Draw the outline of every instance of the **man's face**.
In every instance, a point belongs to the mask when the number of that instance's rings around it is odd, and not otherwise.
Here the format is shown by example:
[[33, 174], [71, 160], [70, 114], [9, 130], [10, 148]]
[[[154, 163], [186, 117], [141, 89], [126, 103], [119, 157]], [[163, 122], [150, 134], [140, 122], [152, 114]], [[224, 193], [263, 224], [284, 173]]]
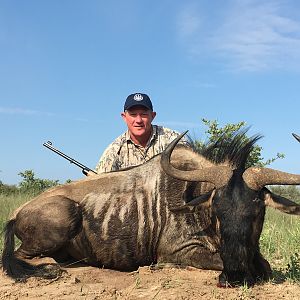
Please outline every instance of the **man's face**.
[[126, 124], [127, 124], [129, 132], [133, 135], [137, 137], [142, 136], [147, 136], [150, 132], [151, 134], [151, 124], [156, 115], [156, 113], [142, 106], [135, 106], [122, 113], [121, 114], [122, 117]]

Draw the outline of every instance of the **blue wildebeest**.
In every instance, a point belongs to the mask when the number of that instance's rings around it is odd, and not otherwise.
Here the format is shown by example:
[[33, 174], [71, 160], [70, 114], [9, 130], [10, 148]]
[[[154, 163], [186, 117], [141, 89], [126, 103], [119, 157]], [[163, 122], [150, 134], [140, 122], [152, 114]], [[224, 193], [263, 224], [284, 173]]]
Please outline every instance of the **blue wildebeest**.
[[[245, 140], [245, 133], [239, 133], [229, 142], [222, 142], [222, 138], [213, 145], [206, 148], [201, 155], [183, 146], [177, 145], [180, 138], [174, 140], [164, 152], [142, 165], [125, 170], [98, 175], [48, 190], [16, 210], [6, 225], [2, 263], [4, 271], [9, 275], [16, 278], [27, 276], [57, 276], [58, 264], [48, 264], [42, 263], [47, 256], [59, 261], [71, 258], [96, 266], [126, 271], [134, 270], [141, 266], [164, 262], [222, 271], [219, 277], [219, 286], [223, 286], [247, 283], [251, 285], [260, 279], [267, 279], [271, 273], [270, 264], [260, 255], [259, 240], [263, 225], [266, 205], [290, 214], [300, 214], [300, 205], [273, 193], [264, 186], [275, 184], [300, 184], [300, 176], [265, 168], [245, 167], [248, 156], [259, 136]], [[14, 234], [22, 241], [21, 246], [14, 252]]]

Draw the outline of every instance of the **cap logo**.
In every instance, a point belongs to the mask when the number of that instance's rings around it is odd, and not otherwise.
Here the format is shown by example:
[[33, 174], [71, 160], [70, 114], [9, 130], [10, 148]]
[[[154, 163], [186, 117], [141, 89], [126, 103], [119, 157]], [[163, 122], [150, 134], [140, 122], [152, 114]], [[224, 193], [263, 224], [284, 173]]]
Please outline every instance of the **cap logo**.
[[143, 96], [140, 94], [135, 94], [133, 98], [135, 101], [142, 101], [143, 100]]

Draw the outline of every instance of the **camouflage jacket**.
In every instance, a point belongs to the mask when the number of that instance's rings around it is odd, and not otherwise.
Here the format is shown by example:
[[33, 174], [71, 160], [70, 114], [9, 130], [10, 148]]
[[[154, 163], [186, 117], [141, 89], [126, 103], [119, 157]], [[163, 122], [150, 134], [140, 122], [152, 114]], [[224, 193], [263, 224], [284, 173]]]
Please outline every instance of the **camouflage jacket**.
[[[162, 152], [168, 145], [172, 141], [179, 136], [179, 133], [170, 129], [161, 126], [153, 125], [152, 127], [153, 129], [152, 134], [145, 148], [135, 144], [131, 139], [128, 131], [127, 131], [121, 135], [113, 142], [108, 146], [102, 155], [95, 169], [96, 172], [99, 173], [113, 171], [121, 169], [128, 167], [142, 164], [150, 159], [154, 156]], [[183, 142], [189, 145], [187, 141]]]

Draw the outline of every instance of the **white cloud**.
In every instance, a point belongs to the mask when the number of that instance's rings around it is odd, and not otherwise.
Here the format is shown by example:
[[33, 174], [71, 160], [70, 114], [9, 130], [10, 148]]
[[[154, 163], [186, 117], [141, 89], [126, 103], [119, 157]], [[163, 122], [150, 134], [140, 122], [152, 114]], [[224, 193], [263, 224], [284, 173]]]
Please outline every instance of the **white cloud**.
[[200, 16], [197, 12], [197, 9], [195, 5], [190, 5], [192, 6], [187, 6], [179, 13], [177, 25], [177, 29], [181, 38], [188, 38], [198, 33], [201, 28], [201, 24], [202, 22]]
[[[184, 43], [191, 54], [199, 59], [207, 58], [207, 56], [215, 58], [215, 61], [223, 62], [230, 70], [247, 71], [254, 71], [280, 69], [296, 69], [300, 67], [300, 20], [295, 20], [289, 16], [292, 12], [292, 7], [287, 7], [288, 1], [282, 3], [278, 0], [268, 1], [257, 1], [253, 0], [241, 1], [234, 0], [230, 2], [230, 6], [218, 8], [224, 10], [224, 14], [219, 14], [217, 18], [213, 20], [214, 26], [208, 23], [202, 25], [205, 29], [198, 27], [190, 31], [192, 35], [185, 35]], [[191, 15], [191, 20], [195, 20], [196, 13], [202, 21], [203, 20], [202, 13], [194, 9], [190, 11]], [[185, 14], [185, 18], [179, 18], [179, 22], [182, 22], [181, 28], [184, 28], [189, 17]], [[185, 10], [186, 14], [189, 10]]]
[[280, 6], [273, 1], [268, 3], [261, 4], [249, 2], [245, 5], [236, 5], [229, 14], [223, 24], [215, 33], [211, 41], [213, 46], [219, 55], [227, 58], [232, 68], [251, 71], [281, 68], [292, 68], [291, 62], [299, 66], [300, 56], [298, 53], [300, 49], [300, 23], [286, 17], [280, 16]]
[[50, 116], [54, 116], [54, 114], [50, 113], [41, 112], [36, 110], [27, 109], [15, 107], [0, 107], [0, 112], [1, 114], [14, 115], [24, 115], [31, 116], [29, 115], [42, 116], [40, 115], [46, 116], [44, 115]]
[[[87, 118], [67, 115], [62, 115], [54, 113], [49, 112], [45, 112], [34, 110], [21, 108], [15, 107], [0, 107], [0, 114], [13, 115], [33, 116], [38, 117], [49, 117], [62, 118], [66, 118], [70, 120], [81, 122], [91, 122], [91, 120]], [[98, 121], [92, 121], [98, 123], [104, 122], [100, 120], [96, 120]]]

